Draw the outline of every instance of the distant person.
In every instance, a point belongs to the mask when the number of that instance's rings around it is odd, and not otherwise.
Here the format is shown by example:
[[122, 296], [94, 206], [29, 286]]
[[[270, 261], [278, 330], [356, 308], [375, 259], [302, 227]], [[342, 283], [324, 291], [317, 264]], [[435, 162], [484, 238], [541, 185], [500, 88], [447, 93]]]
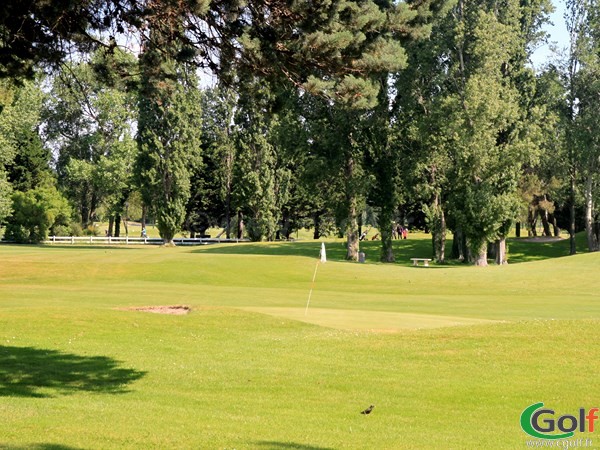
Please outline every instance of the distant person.
[[402, 231], [402, 237], [403, 239], [407, 239], [407, 235], [408, 233], [407, 228], [403, 228]]
[[143, 227], [141, 232], [141, 236], [142, 238], [146, 238], [147, 236], [147, 232], [145, 227]]

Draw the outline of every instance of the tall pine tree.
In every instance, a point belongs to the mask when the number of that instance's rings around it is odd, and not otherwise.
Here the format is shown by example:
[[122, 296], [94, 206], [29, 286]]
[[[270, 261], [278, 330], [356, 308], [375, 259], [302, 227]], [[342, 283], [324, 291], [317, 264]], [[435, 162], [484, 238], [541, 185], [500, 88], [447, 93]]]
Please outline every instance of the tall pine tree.
[[181, 230], [186, 215], [186, 206], [190, 196], [190, 184], [191, 168], [200, 162], [201, 103], [196, 76], [193, 69], [177, 62], [176, 57], [181, 48], [175, 36], [182, 31], [178, 15], [168, 7], [161, 9], [161, 2], [153, 2], [154, 12], [149, 23], [149, 30], [140, 59], [141, 78], [139, 96], [139, 107], [138, 140], [139, 152], [137, 170], [144, 202], [153, 209], [160, 235], [166, 244], [172, 245], [176, 233]]

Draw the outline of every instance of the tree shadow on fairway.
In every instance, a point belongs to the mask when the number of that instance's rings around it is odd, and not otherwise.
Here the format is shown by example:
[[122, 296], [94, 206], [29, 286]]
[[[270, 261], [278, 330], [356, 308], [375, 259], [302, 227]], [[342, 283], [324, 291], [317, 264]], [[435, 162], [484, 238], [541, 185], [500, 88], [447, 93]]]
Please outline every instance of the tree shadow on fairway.
[[5, 396], [45, 398], [71, 394], [82, 391], [102, 393], [117, 394], [128, 392], [127, 385], [143, 377], [147, 372], [119, 367], [119, 361], [103, 356], [82, 356], [53, 350], [28, 347], [16, 347], [0, 346], [0, 397]]
[[[245, 243], [233, 244], [209, 245], [197, 248], [191, 251], [194, 253], [217, 254], [236, 255], [259, 255], [282, 256], [301, 256], [318, 258], [320, 253], [321, 245], [320, 241], [307, 241], [302, 242], [280, 242], [258, 243]], [[345, 250], [343, 244], [338, 242], [326, 243], [328, 259], [338, 260], [342, 260], [345, 254]]]
[[[513, 238], [508, 240], [509, 258], [509, 262], [517, 263], [534, 261], [569, 256], [570, 252], [570, 243], [568, 237], [558, 240], [547, 240], [543, 237], [529, 238]], [[585, 232], [576, 234], [576, 247], [577, 253], [584, 253], [588, 252], [586, 237]]]
[[[300, 256], [318, 259], [320, 255], [321, 241], [290, 242], [248, 243], [213, 245], [205, 246], [192, 251], [193, 253], [239, 255]], [[393, 247], [395, 252], [397, 265], [410, 266], [414, 263], [409, 258], [431, 258], [431, 244], [430, 240], [421, 239], [393, 240]], [[366, 263], [380, 263], [381, 241], [361, 241], [360, 250], [366, 254]], [[346, 243], [341, 241], [325, 242], [327, 259], [333, 261], [346, 261]]]
[[266, 447], [270, 449], [279, 450], [284, 450], [288, 449], [297, 450], [333, 450], [333, 448], [327, 447], [313, 446], [300, 444], [292, 442], [265, 441], [260, 441], [256, 443], [256, 444], [262, 447]]
[[140, 245], [128, 245], [111, 244], [113, 245], [105, 244], [89, 244], [82, 243], [78, 244], [49, 244], [31, 245], [31, 247], [60, 250], [92, 251], [103, 250], [126, 251], [135, 250], [140, 248]]
[[39, 444], [29, 444], [25, 446], [4, 445], [0, 443], [0, 450], [80, 450], [79, 448], [75, 447], [66, 446], [58, 444], [43, 443]]
[[[301, 256], [318, 259], [320, 254], [321, 240], [292, 242], [249, 243], [209, 245], [191, 251], [194, 253], [237, 255]], [[569, 256], [569, 239], [564, 239], [554, 242], [537, 242], [522, 238], [509, 238], [508, 243], [508, 253], [509, 263], [520, 263]], [[411, 240], [410, 236], [405, 240], [393, 240], [393, 247], [396, 260], [394, 264], [409, 267], [414, 265], [410, 258], [433, 258], [431, 240], [420, 236]], [[330, 241], [325, 243], [328, 261], [345, 261], [346, 251], [346, 243], [342, 241]], [[361, 241], [360, 250], [365, 253], [367, 263], [380, 263], [381, 241]], [[445, 247], [446, 263], [442, 264], [430, 263], [430, 268], [457, 267], [467, 264], [450, 258], [452, 251], [452, 239], [448, 236]], [[577, 251], [581, 253], [587, 252], [584, 233], [577, 233]], [[490, 258], [489, 263], [495, 264]]]

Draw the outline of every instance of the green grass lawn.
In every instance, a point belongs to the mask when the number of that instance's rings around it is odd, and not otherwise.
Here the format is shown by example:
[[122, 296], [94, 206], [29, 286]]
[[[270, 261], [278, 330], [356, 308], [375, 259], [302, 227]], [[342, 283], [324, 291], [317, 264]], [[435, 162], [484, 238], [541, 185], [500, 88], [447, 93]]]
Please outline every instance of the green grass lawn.
[[[566, 257], [569, 242], [535, 243], [514, 239], [509, 242], [512, 264], [502, 267], [477, 268], [457, 265], [412, 268], [409, 257], [428, 257], [431, 243], [426, 235], [412, 234], [407, 241], [395, 241], [399, 256], [396, 265], [377, 264], [378, 242], [365, 242], [368, 264], [345, 263], [343, 242], [327, 241], [328, 263], [319, 265], [307, 315], [305, 309], [321, 243], [310, 241], [173, 248], [141, 247], [0, 246], [0, 445], [0, 449], [104, 449], [108, 448], [207, 449], [335, 449], [526, 448], [527, 436], [520, 430], [519, 417], [524, 408], [541, 400], [560, 415], [600, 406], [596, 374], [600, 368], [600, 341], [596, 336], [600, 322], [599, 253]], [[193, 312], [184, 316], [162, 315], [123, 309], [137, 306], [189, 304]], [[368, 417], [359, 413], [372, 403], [376, 407]], [[594, 434], [581, 433], [577, 437], [596, 439]]]

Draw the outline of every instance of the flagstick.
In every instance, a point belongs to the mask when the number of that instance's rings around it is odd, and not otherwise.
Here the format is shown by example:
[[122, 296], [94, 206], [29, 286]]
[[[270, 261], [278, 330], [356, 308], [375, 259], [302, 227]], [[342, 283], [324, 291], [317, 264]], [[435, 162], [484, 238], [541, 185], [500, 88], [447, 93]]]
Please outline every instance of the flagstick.
[[311, 288], [309, 292], [307, 303], [305, 311], [305, 316], [306, 316], [308, 311], [309, 305], [313, 290], [316, 277], [317, 270], [319, 266], [320, 261], [317, 261], [317, 262], [313, 276], [311, 286]]

